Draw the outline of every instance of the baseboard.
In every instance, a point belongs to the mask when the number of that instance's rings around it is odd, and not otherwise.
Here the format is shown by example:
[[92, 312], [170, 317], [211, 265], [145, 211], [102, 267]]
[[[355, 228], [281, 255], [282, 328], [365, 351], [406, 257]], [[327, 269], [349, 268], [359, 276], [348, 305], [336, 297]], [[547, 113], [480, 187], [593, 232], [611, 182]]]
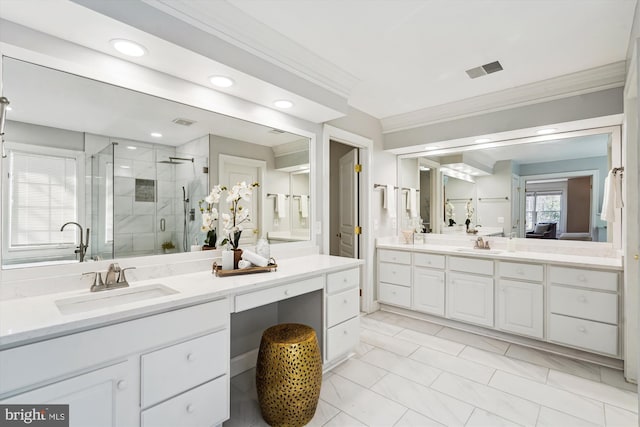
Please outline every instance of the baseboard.
[[255, 367], [259, 350], [258, 348], [254, 349], [234, 357], [231, 359], [230, 364], [231, 378], [239, 374]]

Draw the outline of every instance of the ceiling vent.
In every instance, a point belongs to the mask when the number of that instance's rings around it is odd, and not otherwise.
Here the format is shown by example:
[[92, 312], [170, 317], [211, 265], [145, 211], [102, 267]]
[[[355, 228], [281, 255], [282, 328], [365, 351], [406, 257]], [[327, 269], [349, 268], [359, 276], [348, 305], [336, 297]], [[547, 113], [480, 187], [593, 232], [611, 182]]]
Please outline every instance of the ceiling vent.
[[197, 122], [187, 119], [181, 118], [177, 118], [171, 121], [174, 123], [184, 126], [190, 126]]
[[466, 70], [466, 72], [471, 79], [473, 79], [489, 74], [504, 70], [499, 61], [495, 61], [490, 63], [477, 67]]

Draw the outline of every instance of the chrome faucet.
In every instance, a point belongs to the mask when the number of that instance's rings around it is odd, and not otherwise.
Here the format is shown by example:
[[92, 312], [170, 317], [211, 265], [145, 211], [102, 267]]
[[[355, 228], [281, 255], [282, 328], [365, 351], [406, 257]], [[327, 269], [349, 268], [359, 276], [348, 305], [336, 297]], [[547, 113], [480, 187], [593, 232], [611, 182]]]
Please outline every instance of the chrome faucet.
[[60, 231], [63, 231], [66, 226], [70, 224], [76, 225], [79, 229], [80, 233], [80, 240], [78, 248], [73, 252], [80, 255], [80, 262], [84, 262], [86, 251], [89, 245], [89, 238], [90, 230], [91, 229], [87, 228], [86, 233], [86, 241], [87, 242], [83, 243], [83, 227], [76, 222], [67, 222], [61, 227]]
[[94, 272], [84, 273], [82, 276], [93, 274], [94, 276], [92, 285], [90, 289], [91, 292], [95, 292], [125, 287], [129, 286], [125, 275], [125, 271], [131, 269], [135, 269], [135, 267], [129, 267], [121, 269], [118, 263], [113, 263], [109, 265], [108, 270], [105, 275], [104, 282], [103, 280], [101, 272]]

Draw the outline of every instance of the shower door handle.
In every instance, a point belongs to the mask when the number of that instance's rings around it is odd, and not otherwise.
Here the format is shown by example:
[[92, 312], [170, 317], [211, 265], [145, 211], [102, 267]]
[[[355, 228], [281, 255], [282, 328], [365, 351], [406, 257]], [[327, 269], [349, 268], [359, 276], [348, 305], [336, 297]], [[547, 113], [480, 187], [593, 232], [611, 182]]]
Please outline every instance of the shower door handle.
[[164, 232], [166, 228], [166, 220], [163, 218], [161, 218], [160, 221], [160, 230]]

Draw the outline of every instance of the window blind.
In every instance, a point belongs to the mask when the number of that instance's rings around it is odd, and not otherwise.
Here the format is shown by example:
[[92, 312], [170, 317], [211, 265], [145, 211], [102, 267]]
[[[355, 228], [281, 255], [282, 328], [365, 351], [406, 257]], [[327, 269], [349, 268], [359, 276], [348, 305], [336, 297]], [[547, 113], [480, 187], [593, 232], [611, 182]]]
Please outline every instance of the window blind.
[[10, 198], [9, 202], [10, 218], [10, 245], [14, 248], [29, 246], [57, 246], [65, 244], [77, 244], [77, 227], [70, 227], [60, 233], [60, 228], [64, 223], [77, 220], [77, 167], [75, 158], [31, 153], [11, 150], [10, 154], [9, 171], [9, 184]]

